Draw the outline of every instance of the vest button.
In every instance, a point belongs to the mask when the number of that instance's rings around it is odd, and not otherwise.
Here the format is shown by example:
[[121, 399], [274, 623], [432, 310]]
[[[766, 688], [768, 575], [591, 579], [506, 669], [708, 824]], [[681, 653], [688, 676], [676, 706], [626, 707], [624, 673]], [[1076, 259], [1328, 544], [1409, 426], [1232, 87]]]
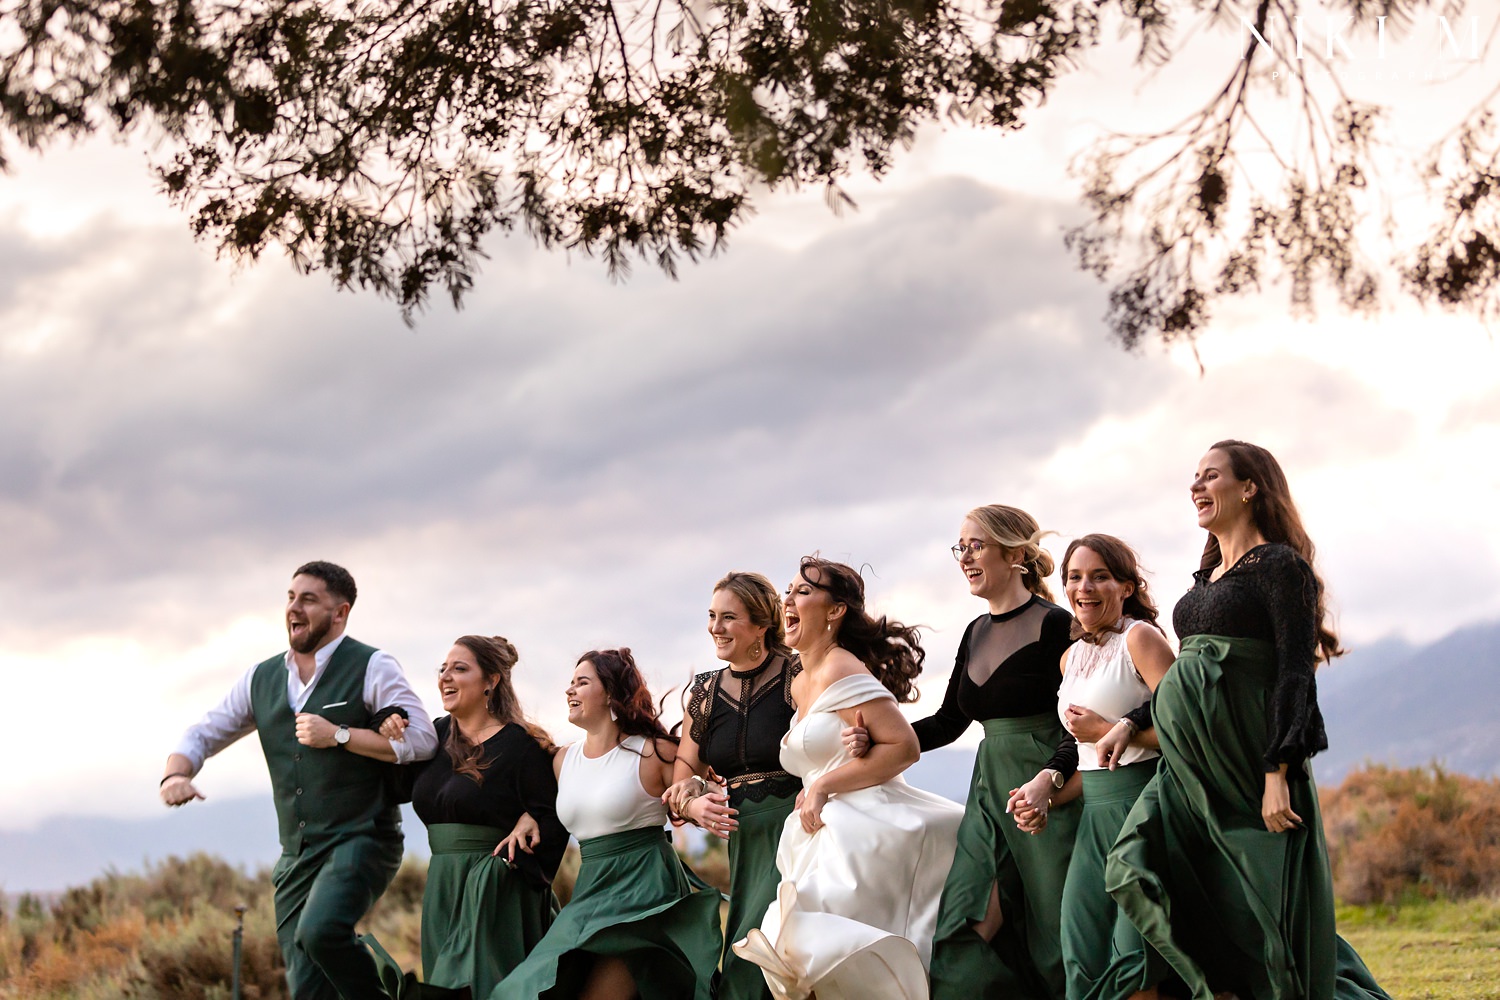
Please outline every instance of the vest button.
[[299, 763], [303, 756], [299, 753], [295, 754], [293, 760]]
[[303, 794], [303, 789], [299, 787], [295, 790], [295, 794], [299, 796]]
[[299, 821], [298, 825], [300, 829], [301, 828], [305, 828], [306, 824], [306, 821]]

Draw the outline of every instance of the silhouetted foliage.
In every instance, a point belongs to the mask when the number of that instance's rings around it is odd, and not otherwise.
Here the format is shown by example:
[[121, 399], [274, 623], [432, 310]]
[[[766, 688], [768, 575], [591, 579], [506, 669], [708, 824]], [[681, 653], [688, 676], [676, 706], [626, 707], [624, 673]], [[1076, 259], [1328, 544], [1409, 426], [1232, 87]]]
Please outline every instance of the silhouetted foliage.
[[[1173, 59], [1182, 32], [1160, 0], [531, 0], [0, 0], [0, 130], [35, 148], [59, 136], [148, 128], [169, 153], [157, 169], [167, 194], [192, 212], [192, 230], [235, 258], [255, 259], [272, 243], [284, 247], [298, 267], [394, 297], [408, 319], [437, 286], [457, 304], [472, 285], [487, 233], [521, 227], [541, 244], [601, 255], [614, 273], [639, 256], [675, 274], [680, 261], [716, 251], [748, 212], [754, 185], [824, 185], [835, 208], [852, 170], [882, 175], [924, 122], [953, 119], [1016, 129], [1111, 23], [1138, 39], [1142, 73]], [[1355, 230], [1367, 215], [1379, 111], [1346, 98], [1328, 59], [1286, 60], [1243, 30], [1250, 43], [1199, 113], [1161, 135], [1106, 137], [1080, 164], [1092, 219], [1067, 237], [1082, 266], [1113, 282], [1108, 321], [1124, 345], [1191, 337], [1207, 323], [1213, 299], [1289, 277], [1293, 309], [1309, 311], [1316, 286], [1327, 283], [1349, 309], [1375, 309], [1382, 289]], [[1447, 222], [1404, 260], [1404, 287], [1421, 299], [1494, 316], [1499, 274], [1495, 140], [1488, 118], [1477, 115], [1433, 158], [1432, 184], [1447, 190]], [[1186, 14], [1290, 38], [1301, 0], [1193, 0]], [[1422, 9], [1449, 10], [1444, 0], [1328, 0], [1364, 29], [1384, 14], [1395, 31]], [[1271, 140], [1252, 112], [1285, 91], [1301, 120], [1295, 138]], [[1239, 157], [1247, 135], [1270, 145], [1281, 176], [1261, 191]]]

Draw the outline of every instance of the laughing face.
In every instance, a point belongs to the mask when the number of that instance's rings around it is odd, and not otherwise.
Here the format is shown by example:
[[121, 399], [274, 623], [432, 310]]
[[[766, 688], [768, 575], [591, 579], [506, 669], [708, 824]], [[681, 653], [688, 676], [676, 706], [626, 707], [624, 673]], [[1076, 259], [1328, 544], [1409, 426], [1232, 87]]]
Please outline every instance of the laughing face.
[[455, 644], [450, 650], [439, 671], [439, 692], [443, 708], [449, 715], [463, 715], [487, 701], [489, 683], [472, 651], [462, 644]]
[[1256, 494], [1256, 486], [1252, 481], [1236, 479], [1229, 454], [1219, 449], [1210, 449], [1201, 459], [1190, 487], [1190, 495], [1196, 508], [1198, 525], [1219, 536], [1250, 517], [1251, 498]]
[[988, 599], [1004, 592], [1015, 571], [1011, 565], [1018, 561], [1015, 550], [1007, 550], [987, 535], [975, 520], [967, 518], [961, 523], [959, 543], [963, 550], [959, 557], [959, 565], [968, 583], [972, 595]]
[[349, 609], [347, 604], [328, 592], [326, 583], [320, 578], [306, 574], [293, 577], [289, 590], [285, 617], [290, 647], [294, 652], [304, 654], [313, 652], [320, 648], [337, 629], [342, 630]]
[[1066, 594], [1075, 616], [1084, 629], [1092, 633], [1114, 626], [1123, 613], [1123, 601], [1134, 593], [1134, 585], [1116, 580], [1103, 559], [1091, 549], [1080, 545], [1073, 552], [1064, 570], [1064, 585]]
[[587, 659], [576, 666], [566, 692], [568, 720], [573, 725], [586, 729], [601, 722], [609, 717], [609, 700], [608, 695], [593, 663]]
[[768, 627], [755, 625], [751, 620], [743, 601], [726, 587], [716, 590], [713, 594], [708, 615], [708, 631], [714, 643], [716, 657], [732, 663], [746, 663], [757, 658], [764, 649], [764, 637]]
[[828, 592], [815, 585], [820, 579], [820, 570], [811, 566], [806, 569], [806, 578], [800, 572], [788, 586], [783, 602], [783, 613], [787, 643], [792, 649], [803, 652], [813, 648], [836, 629], [836, 619], [841, 613], [842, 605], [835, 603]]

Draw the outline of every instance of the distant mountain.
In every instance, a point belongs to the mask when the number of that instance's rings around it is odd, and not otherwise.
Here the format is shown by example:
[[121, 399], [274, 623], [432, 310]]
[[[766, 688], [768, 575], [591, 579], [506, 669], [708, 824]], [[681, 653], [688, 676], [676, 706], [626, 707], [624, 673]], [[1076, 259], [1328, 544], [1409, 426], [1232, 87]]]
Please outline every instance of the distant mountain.
[[1327, 726], [1330, 749], [1315, 758], [1317, 778], [1330, 786], [1367, 761], [1409, 767], [1438, 761], [1448, 769], [1478, 777], [1500, 776], [1500, 723], [1495, 714], [1500, 705], [1500, 621], [1465, 627], [1430, 645], [1416, 648], [1391, 640], [1356, 650], [1318, 671], [1319, 698]]
[[[1330, 750], [1315, 759], [1319, 783], [1330, 787], [1365, 761], [1409, 767], [1436, 761], [1453, 770], [1481, 777], [1500, 776], [1500, 621], [1467, 627], [1429, 645], [1417, 647], [1392, 639], [1357, 649], [1318, 672], [1319, 697], [1329, 733]], [[10, 896], [25, 891], [51, 892], [85, 883], [106, 869], [129, 871], [169, 855], [205, 851], [250, 869], [273, 863], [277, 854], [275, 815], [269, 795], [199, 803], [149, 819], [133, 820], [70, 816], [56, 817], [32, 831], [0, 831], [0, 889]], [[966, 798], [975, 755], [971, 749], [944, 749], [928, 753], [906, 773], [911, 783], [961, 803]], [[406, 812], [407, 852], [426, 855], [425, 830], [408, 807]]]

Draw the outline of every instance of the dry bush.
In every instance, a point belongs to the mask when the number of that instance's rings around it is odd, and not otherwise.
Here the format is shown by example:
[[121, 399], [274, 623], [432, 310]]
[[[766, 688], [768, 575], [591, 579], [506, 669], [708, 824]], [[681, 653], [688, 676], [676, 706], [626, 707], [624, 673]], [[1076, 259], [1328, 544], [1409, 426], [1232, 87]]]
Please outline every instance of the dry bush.
[[1436, 765], [1405, 770], [1373, 765], [1349, 775], [1340, 787], [1322, 793], [1321, 800], [1337, 894], [1344, 903], [1397, 903], [1412, 899], [1461, 899], [1500, 892], [1500, 780], [1482, 780], [1448, 772]]

